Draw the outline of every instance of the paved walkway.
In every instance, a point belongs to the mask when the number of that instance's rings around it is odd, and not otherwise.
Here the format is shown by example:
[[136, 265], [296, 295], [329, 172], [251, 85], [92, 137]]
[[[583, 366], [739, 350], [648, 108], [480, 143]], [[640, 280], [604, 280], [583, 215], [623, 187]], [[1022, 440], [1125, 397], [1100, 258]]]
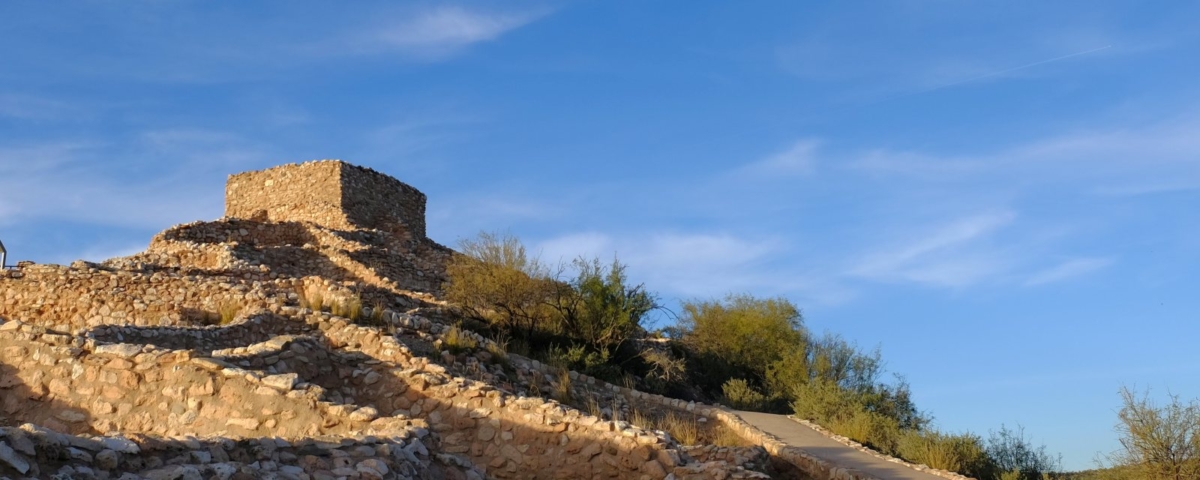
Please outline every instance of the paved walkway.
[[939, 477], [881, 459], [837, 442], [783, 415], [738, 411], [738, 415], [749, 424], [777, 437], [786, 444], [800, 448], [812, 455], [828, 461], [840, 467], [852, 469], [883, 479], [916, 480], [946, 480]]

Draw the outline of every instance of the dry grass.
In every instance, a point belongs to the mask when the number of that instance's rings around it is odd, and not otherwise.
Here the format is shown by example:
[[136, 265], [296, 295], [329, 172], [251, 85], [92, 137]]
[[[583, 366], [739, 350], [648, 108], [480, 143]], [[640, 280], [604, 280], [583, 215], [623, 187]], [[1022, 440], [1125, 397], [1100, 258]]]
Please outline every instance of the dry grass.
[[700, 443], [700, 431], [695, 418], [687, 418], [684, 416], [673, 413], [668, 413], [660, 422], [660, 429], [665, 431], [681, 445], [696, 445]]
[[315, 312], [319, 312], [323, 311], [325, 304], [324, 296], [320, 292], [312, 291], [313, 292], [308, 292], [303, 296], [306, 300], [307, 305], [301, 305], [307, 308], [311, 308]]
[[603, 414], [602, 410], [598, 402], [593, 398], [589, 397], [586, 405], [588, 414], [594, 417], [602, 418]]
[[658, 429], [651, 426], [656, 425], [656, 420], [638, 409], [633, 409], [628, 419], [629, 423], [648, 429]]
[[227, 325], [233, 322], [245, 306], [242, 302], [229, 299], [219, 302], [217, 309], [218, 320], [220, 325]]
[[568, 404], [572, 401], [573, 397], [572, 386], [572, 380], [569, 375], [570, 371], [564, 368], [565, 369], [560, 369], [557, 375], [557, 383], [554, 387], [554, 398], [561, 403]]
[[350, 319], [356, 321], [362, 318], [363, 308], [361, 297], [356, 295], [340, 301], [334, 301], [330, 303], [330, 310], [333, 315]]
[[443, 347], [455, 355], [476, 349], [479, 344], [471, 334], [458, 326], [453, 326], [442, 338]]
[[375, 302], [371, 308], [370, 321], [372, 325], [381, 326], [385, 324], [385, 309], [382, 302]]
[[[694, 416], [679, 414], [672, 412], [659, 416], [636, 409], [632, 409], [628, 419], [630, 423], [649, 430], [658, 430], [667, 432], [676, 442], [682, 445], [697, 445], [703, 443], [703, 432]], [[742, 443], [738, 438], [737, 445]]]
[[492, 341], [486, 345], [486, 349], [492, 357], [493, 362], [502, 365], [509, 365], [507, 348], [508, 344], [508, 339], [502, 332], [491, 339]]
[[721, 447], [740, 447], [747, 446], [747, 442], [733, 430], [723, 425], [714, 425], [710, 432], [712, 437], [710, 443], [713, 445]]

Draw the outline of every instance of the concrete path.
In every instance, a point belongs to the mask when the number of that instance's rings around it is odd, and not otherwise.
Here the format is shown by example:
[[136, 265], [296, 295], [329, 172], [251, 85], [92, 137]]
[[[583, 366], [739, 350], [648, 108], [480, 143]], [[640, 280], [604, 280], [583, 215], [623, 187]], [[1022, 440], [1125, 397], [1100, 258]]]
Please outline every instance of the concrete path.
[[841, 467], [856, 470], [882, 479], [919, 480], [946, 480], [940, 477], [881, 459], [837, 442], [812, 429], [805, 426], [783, 415], [738, 411], [735, 413], [749, 424], [777, 437], [784, 443], [802, 449], [812, 455], [823, 459]]

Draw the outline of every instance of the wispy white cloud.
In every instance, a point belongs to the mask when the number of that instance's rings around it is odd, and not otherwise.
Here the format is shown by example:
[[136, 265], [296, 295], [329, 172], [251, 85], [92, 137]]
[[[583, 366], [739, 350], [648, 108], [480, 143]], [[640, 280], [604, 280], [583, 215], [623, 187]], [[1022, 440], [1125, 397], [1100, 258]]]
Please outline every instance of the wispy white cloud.
[[817, 151], [820, 146], [820, 141], [813, 139], [802, 139], [795, 142], [788, 148], [746, 166], [745, 171], [752, 174], [761, 175], [786, 175], [809, 174], [813, 172], [816, 164], [817, 156]]
[[0, 192], [0, 224], [61, 220], [117, 227], [164, 228], [171, 224], [220, 216], [222, 209], [222, 182], [228, 173], [262, 166], [268, 157], [264, 148], [232, 134], [198, 129], [144, 131], [126, 142], [106, 143], [83, 141], [46, 142], [37, 144], [0, 146], [0, 175], [12, 179]]
[[1024, 282], [1024, 286], [1036, 286], [1053, 283], [1088, 274], [1105, 268], [1113, 264], [1113, 260], [1109, 258], [1080, 258], [1065, 261], [1048, 269], [1036, 272]]
[[376, 53], [395, 52], [425, 58], [437, 58], [452, 54], [470, 45], [494, 40], [511, 31], [524, 26], [545, 15], [545, 11], [525, 12], [501, 12], [474, 10], [458, 6], [441, 6], [427, 10], [410, 12], [402, 18], [358, 36], [353, 43], [361, 53]]
[[852, 167], [866, 174], [881, 176], [900, 175], [918, 180], [955, 183], [970, 188], [977, 179], [991, 183], [1032, 188], [1050, 184], [1074, 187], [1080, 191], [1112, 195], [1145, 193], [1148, 185], [1153, 192], [1166, 184], [1175, 190], [1200, 184], [1200, 138], [1194, 134], [1200, 127], [1200, 119], [1192, 117], [1176, 117], [1135, 127], [1115, 128], [1101, 127], [1032, 140], [1003, 150], [969, 155], [940, 155], [926, 152], [876, 150], [863, 153], [851, 162]]
[[683, 299], [698, 297], [719, 297], [730, 293], [753, 292], [759, 295], [787, 295], [804, 304], [818, 303], [824, 305], [845, 303], [856, 295], [855, 291], [833, 278], [817, 274], [800, 266], [779, 264], [778, 260], [785, 257], [786, 244], [777, 238], [749, 238], [723, 233], [698, 233], [654, 232], [613, 235], [593, 231], [567, 234], [547, 239], [534, 245], [542, 259], [551, 263], [569, 261], [580, 256], [608, 259], [615, 255], [630, 268], [631, 279], [651, 286], [667, 296]]
[[955, 220], [950, 223], [909, 235], [909, 241], [883, 247], [879, 250], [868, 253], [848, 270], [849, 275], [873, 280], [911, 282], [943, 287], [963, 287], [971, 285], [1005, 271], [1008, 267], [997, 250], [982, 242], [999, 230], [1010, 225], [1017, 216], [1011, 210], [981, 214]]

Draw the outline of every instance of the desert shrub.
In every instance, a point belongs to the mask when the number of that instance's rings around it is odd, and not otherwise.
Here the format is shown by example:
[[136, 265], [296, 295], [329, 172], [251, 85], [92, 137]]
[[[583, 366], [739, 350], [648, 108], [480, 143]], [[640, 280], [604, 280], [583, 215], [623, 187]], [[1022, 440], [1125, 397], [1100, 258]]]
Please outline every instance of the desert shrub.
[[621, 369], [616, 365], [611, 363], [610, 354], [606, 351], [591, 351], [583, 345], [576, 345], [564, 348], [556, 345], [547, 350], [543, 358], [544, 363], [564, 369], [573, 370], [619, 385], [623, 377]]
[[800, 385], [793, 389], [791, 406], [796, 416], [824, 425], [831, 424], [843, 416], [852, 415], [858, 411], [866, 411], [865, 407], [853, 393], [843, 389], [833, 382], [818, 379]]
[[733, 408], [741, 410], [758, 410], [762, 409], [767, 400], [766, 396], [753, 388], [744, 379], [731, 379], [724, 384], [722, 388], [723, 395], [722, 396], [725, 404]]
[[990, 432], [986, 449], [988, 455], [999, 472], [1001, 480], [1041, 480], [1045, 474], [1058, 471], [1062, 468], [1060, 458], [1049, 454], [1044, 446], [1034, 447], [1031, 440], [1026, 438], [1023, 427], [1019, 426], [1014, 430], [1002, 425], [999, 430]]
[[1150, 400], [1148, 392], [1139, 396], [1126, 387], [1120, 391], [1124, 407], [1118, 412], [1119, 423], [1116, 428], [1122, 449], [1109, 457], [1114, 464], [1137, 479], [1189, 479], [1200, 478], [1200, 405], [1197, 401], [1185, 402], [1175, 395], [1168, 396], [1169, 400], [1164, 406]]
[[626, 266], [615, 259], [607, 269], [596, 259], [588, 260], [580, 258], [573, 263], [579, 274], [571, 283], [557, 283], [553, 306], [558, 311], [563, 331], [597, 351], [613, 351], [641, 329], [641, 323], [646, 314], [659, 307], [656, 297], [645, 289], [644, 285], [627, 286]]
[[698, 380], [707, 391], [718, 391], [729, 378], [746, 378], [763, 379], [766, 368], [803, 341], [805, 335], [799, 310], [784, 298], [760, 299], [747, 295], [731, 295], [722, 301], [688, 301], [683, 304], [680, 325], [684, 341], [695, 355], [696, 369], [705, 373]]
[[487, 322], [505, 331], [519, 331], [528, 339], [538, 328], [554, 323], [554, 313], [549, 304], [559, 285], [552, 280], [550, 270], [536, 258], [528, 255], [524, 246], [514, 236], [485, 233], [479, 233], [478, 238], [459, 241], [460, 254], [453, 256], [447, 265], [446, 295], [449, 300], [460, 305], [467, 316]]
[[932, 430], [908, 430], [899, 435], [897, 445], [897, 455], [906, 460], [939, 469], [962, 473], [977, 478], [992, 478], [992, 468], [982, 441], [978, 436], [970, 434], [947, 434]]
[[449, 330], [442, 338], [443, 347], [454, 355], [473, 350], [478, 347], [478, 342], [471, 333], [457, 326], [453, 326]]
[[[860, 352], [856, 347], [837, 336], [827, 334], [818, 338], [806, 336], [807, 341], [794, 346], [766, 369], [766, 384], [769, 396], [781, 397], [793, 402], [793, 409], [802, 408], [797, 413], [807, 417], [831, 419], [838, 410], [850, 414], [859, 409], [893, 419], [901, 429], [919, 429], [928, 423], [928, 417], [918, 411], [913, 401], [907, 384], [901, 377], [891, 384], [881, 381], [882, 363], [878, 349], [868, 354]], [[801, 407], [795, 407], [798, 400]], [[812, 411], [819, 408], [822, 412]]]
[[647, 372], [643, 382], [647, 388], [653, 391], [661, 392], [666, 390], [667, 385], [684, 380], [686, 375], [686, 364], [684, 359], [673, 357], [670, 352], [652, 348], [646, 348], [641, 351], [640, 356], [647, 366]]
[[849, 413], [841, 415], [829, 421], [827, 428], [839, 434], [884, 453], [895, 454], [900, 431], [894, 420], [875, 413], [862, 410], [855, 410]]

